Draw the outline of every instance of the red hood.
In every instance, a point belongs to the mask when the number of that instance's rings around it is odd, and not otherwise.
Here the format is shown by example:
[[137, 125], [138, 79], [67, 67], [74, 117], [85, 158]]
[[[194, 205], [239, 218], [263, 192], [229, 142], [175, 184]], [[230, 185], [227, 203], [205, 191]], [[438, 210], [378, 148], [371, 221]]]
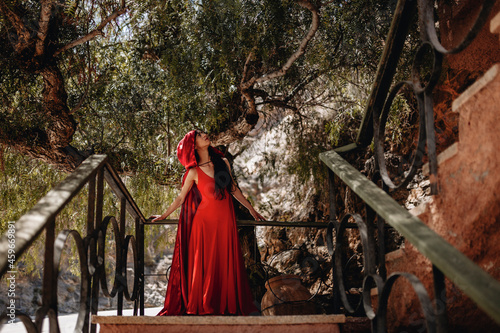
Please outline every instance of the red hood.
[[177, 147], [177, 156], [181, 164], [187, 169], [189, 169], [196, 166], [197, 164], [195, 156], [195, 143], [196, 133], [193, 129], [192, 131], [188, 132], [184, 137], [179, 143]]
[[[180, 162], [187, 170], [196, 166], [197, 166], [195, 155], [195, 142], [196, 134], [195, 130], [191, 130], [193, 131], [188, 132], [184, 137], [179, 143], [177, 147], [177, 156]], [[221, 156], [224, 156], [222, 152], [215, 148], [209, 147], [211, 149]]]

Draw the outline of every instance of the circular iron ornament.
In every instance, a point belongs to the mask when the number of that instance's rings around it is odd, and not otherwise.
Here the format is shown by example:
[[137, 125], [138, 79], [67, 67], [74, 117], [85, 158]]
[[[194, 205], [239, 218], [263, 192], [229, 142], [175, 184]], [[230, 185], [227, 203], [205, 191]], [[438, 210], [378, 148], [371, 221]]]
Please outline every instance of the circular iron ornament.
[[[442, 63], [443, 55], [434, 48], [430, 42], [425, 42], [420, 45], [415, 56], [412, 67], [412, 71], [413, 89], [417, 95], [424, 92], [431, 92], [434, 88], [438, 82], [440, 77], [442, 67]], [[423, 84], [421, 81], [419, 68], [420, 69], [422, 68], [424, 56], [426, 51], [431, 51], [433, 58], [433, 67], [431, 72], [431, 76], [428, 80], [427, 84]]]
[[333, 240], [333, 232], [335, 229], [335, 225], [333, 222], [329, 222], [327, 228], [326, 239], [328, 252], [330, 256], [333, 256], [334, 255], [335, 247]]
[[83, 240], [80, 234], [75, 230], [63, 230], [58, 235], [54, 244], [54, 269], [58, 277], [62, 252], [69, 237], [72, 237], [77, 247], [80, 264], [80, 272], [81, 276], [80, 289], [80, 296], [78, 316], [74, 331], [78, 332], [82, 331], [87, 313], [87, 306], [86, 308], [88, 293], [88, 288], [89, 274], [86, 265], [86, 253]]
[[403, 277], [411, 283], [413, 289], [417, 295], [425, 318], [427, 333], [436, 333], [436, 316], [434, 308], [425, 287], [419, 279], [413, 274], [401, 272], [397, 272], [390, 275], [387, 279], [379, 296], [378, 305], [378, 310], [376, 315], [377, 325], [380, 331], [386, 331], [387, 311], [388, 300], [394, 284], [398, 278]]
[[132, 293], [129, 292], [128, 287], [128, 280], [127, 263], [129, 244], [131, 244], [132, 248], [134, 268], [134, 272], [138, 271], [137, 249], [136, 244], [135, 237], [132, 235], [126, 235], [124, 242], [124, 251], [122, 264], [124, 268], [123, 273], [124, 271], [124, 277], [123, 281], [124, 285], [124, 297], [129, 301], [134, 301], [138, 299], [139, 279], [138, 274], [134, 274], [134, 280]]
[[474, 39], [481, 30], [483, 26], [487, 21], [490, 13], [496, 1], [497, 0], [485, 0], [482, 5], [479, 13], [474, 23], [465, 37], [458, 45], [448, 50], [442, 46], [437, 35], [434, 17], [434, 0], [419, 0], [419, 7], [421, 11], [420, 24], [421, 31], [425, 31], [429, 41], [437, 51], [443, 54], [455, 54], [465, 49]]
[[384, 282], [381, 276], [376, 274], [370, 274], [364, 277], [362, 288], [363, 290], [362, 295], [364, 308], [366, 316], [372, 321], [376, 316], [376, 314], [372, 307], [371, 294], [372, 284], [369, 284], [369, 282], [373, 282], [377, 289], [378, 295], [381, 295], [384, 286]]
[[[15, 312], [15, 318], [20, 320], [23, 324], [25, 329], [26, 329], [27, 333], [37, 333], [39, 332], [36, 326], [28, 315], [23, 312], [16, 309]], [[5, 326], [10, 324], [5, 324], [8, 322], [9, 318], [5, 312], [0, 316], [0, 329]]]
[[[113, 298], [117, 294], [118, 290], [118, 284], [120, 279], [121, 263], [121, 245], [119, 227], [115, 217], [111, 216], [107, 216], [103, 221], [101, 227], [99, 231], [98, 244], [98, 261], [102, 267], [100, 274], [100, 282], [102, 291], [104, 295], [109, 298]], [[105, 259], [105, 244], [107, 232], [107, 227], [110, 222], [113, 227], [113, 231], [115, 239], [115, 271], [113, 285], [111, 292], [109, 291], [106, 278]]]
[[374, 141], [375, 155], [380, 175], [383, 181], [388, 188], [395, 190], [407, 185], [414, 177], [418, 169], [421, 165], [423, 156], [425, 151], [426, 137], [425, 116], [424, 112], [420, 112], [423, 108], [422, 101], [417, 94], [417, 100], [419, 104], [419, 133], [417, 149], [414, 154], [410, 169], [407, 175], [397, 184], [392, 180], [388, 174], [385, 158], [384, 147], [385, 127], [388, 119], [389, 111], [393, 101], [403, 86], [408, 85], [415, 91], [413, 83], [409, 81], [400, 81], [391, 90], [384, 105], [381, 115], [374, 113]]
[[343, 277], [342, 256], [342, 247], [341, 245], [348, 220], [352, 217], [356, 222], [360, 235], [363, 252], [363, 266], [366, 274], [375, 274], [375, 259], [374, 257], [375, 251], [373, 243], [374, 241], [368, 230], [368, 227], [359, 214], [345, 214], [338, 227], [336, 238], [335, 259], [335, 274], [339, 295], [340, 293], [340, 298], [346, 310], [350, 313], [355, 313], [361, 304], [361, 300], [355, 307], [351, 306], [347, 298]]

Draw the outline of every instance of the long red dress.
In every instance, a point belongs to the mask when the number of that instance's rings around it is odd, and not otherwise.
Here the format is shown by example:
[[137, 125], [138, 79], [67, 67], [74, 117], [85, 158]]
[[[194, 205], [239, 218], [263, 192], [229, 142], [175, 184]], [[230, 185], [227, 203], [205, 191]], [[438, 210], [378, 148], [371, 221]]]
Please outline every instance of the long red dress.
[[[164, 307], [157, 315], [181, 315], [185, 314], [202, 315], [248, 315], [252, 313], [258, 314], [259, 310], [254, 304], [246, 272], [238, 235], [232, 197], [226, 190], [226, 197], [222, 200], [218, 200], [214, 195], [215, 179], [209, 176], [200, 168], [196, 167], [198, 175], [198, 185], [194, 184], [187, 202], [183, 206], [179, 227], [176, 243]], [[194, 216], [187, 216], [187, 214], [194, 212]]]

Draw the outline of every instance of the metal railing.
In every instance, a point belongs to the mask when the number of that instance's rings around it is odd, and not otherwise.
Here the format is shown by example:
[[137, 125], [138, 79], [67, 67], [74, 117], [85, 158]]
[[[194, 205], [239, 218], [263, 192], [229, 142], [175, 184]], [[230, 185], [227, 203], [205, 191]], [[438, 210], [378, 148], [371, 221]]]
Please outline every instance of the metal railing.
[[[346, 296], [342, 266], [342, 247], [346, 223], [353, 219], [358, 226], [363, 250], [364, 278], [362, 292], [362, 304], [367, 317], [372, 321], [372, 332], [383, 332], [387, 330], [386, 319], [388, 299], [395, 281], [401, 277], [407, 279], [414, 289], [422, 306], [428, 332], [443, 332], [447, 331], [445, 275], [499, 324], [500, 322], [500, 283], [430, 229], [420, 220], [398, 204], [384, 190], [403, 188], [411, 181], [422, 164], [422, 159], [426, 151], [429, 162], [431, 194], [437, 194], [437, 164], [433, 102], [432, 95], [441, 73], [443, 55], [458, 53], [467, 47], [479, 32], [487, 20], [496, 0], [487, 0], [482, 3], [478, 16], [467, 34], [459, 45], [447, 51], [438, 40], [434, 16], [434, 0], [399, 0], [384, 50], [356, 141], [345, 146], [320, 154], [320, 159], [329, 167], [330, 198], [330, 223], [327, 235], [330, 254], [335, 255], [335, 306], [339, 312], [342, 305], [348, 313], [353, 313], [360, 304], [352, 306]], [[419, 138], [409, 171], [400, 175], [402, 181], [395, 183], [388, 174], [384, 155], [385, 129], [389, 111], [397, 94], [405, 86], [412, 90], [417, 100], [419, 115]], [[386, 222], [404, 236], [422, 254], [430, 260], [433, 266], [434, 295], [440, 295], [439, 304], [433, 305], [424, 286], [414, 275], [406, 273], [395, 273], [387, 278], [385, 266], [384, 227]], [[391, 85], [409, 28], [418, 12], [421, 44], [414, 58], [411, 79]], [[338, 177], [364, 201], [366, 208], [366, 221], [357, 213], [348, 214], [336, 220], [334, 178]], [[339, 154], [370, 145], [373, 139], [377, 169], [374, 181], [368, 179], [342, 158]], [[424, 82], [420, 76], [426, 55], [431, 55], [431, 71]], [[377, 311], [372, 308], [370, 291], [375, 286], [378, 292]], [[375, 228], [378, 228], [378, 243], [374, 240]], [[374, 183], [382, 181], [383, 190]]]
[[[34, 319], [17, 308], [12, 313], [8, 311], [0, 316], [0, 325], [7, 323], [11, 317], [21, 321], [28, 332], [41, 332], [44, 319], [48, 317], [50, 332], [61, 332], [58, 320], [58, 277], [61, 273], [60, 264], [63, 251], [72, 244], [76, 247], [79, 262], [80, 286], [79, 312], [74, 329], [75, 332], [96, 332], [96, 325], [90, 322], [90, 316], [98, 313], [100, 294], [110, 298], [117, 298], [117, 315], [122, 315], [124, 298], [134, 303], [133, 315], [144, 315], [144, 250], [144, 226], [155, 225], [177, 224], [178, 220], [166, 220], [153, 223], [145, 219], [118, 175], [109, 163], [105, 155], [94, 155], [85, 160], [73, 173], [47, 193], [31, 210], [20, 218], [12, 227], [15, 241], [10, 243], [9, 231], [0, 240], [0, 278], [8, 277], [16, 268], [16, 260], [20, 258], [39, 236], [45, 232], [45, 249], [43, 266], [42, 305], [37, 309]], [[88, 184], [87, 210], [82, 209], [82, 214], [86, 214], [86, 223], [85, 230], [62, 230], [56, 236], [56, 220], [59, 214], [82, 190]], [[327, 224], [319, 222], [290, 222], [237, 220], [238, 226], [270, 226], [327, 228]], [[113, 285], [109, 288], [106, 274], [106, 236], [110, 226], [113, 230], [115, 268]], [[120, 201], [119, 217], [109, 216], [103, 217], [104, 193], [104, 181]], [[127, 274], [127, 259], [132, 250], [134, 275], [132, 292], [128, 287], [130, 278]], [[136, 235], [126, 235], [127, 211], [134, 222], [131, 228]], [[15, 253], [15, 259], [9, 260], [9, 253]]]
[[[330, 169], [330, 183], [333, 189], [334, 177], [338, 177], [348, 186], [365, 202], [367, 209], [367, 217], [364, 221], [359, 214], [346, 214], [339, 222], [332, 213], [327, 235], [329, 251], [335, 258], [335, 267], [336, 307], [340, 310], [341, 303], [348, 312], [353, 313], [356, 307], [350, 304], [345, 295], [342, 259], [342, 246], [346, 224], [352, 217], [359, 228], [364, 258], [364, 278], [362, 292], [363, 305], [366, 315], [373, 321], [373, 332], [385, 332], [387, 303], [394, 283], [400, 277], [406, 278], [412, 285], [420, 300], [425, 317], [428, 332], [436, 332], [439, 325], [439, 332], [446, 332], [446, 306], [446, 291], [444, 287], [444, 276], [454, 283], [496, 321], [500, 323], [500, 283], [428, 227], [419, 219], [411, 214], [374, 183], [363, 175], [335, 152], [330, 151], [321, 154], [320, 158]], [[407, 273], [394, 273], [387, 278], [385, 271], [385, 253], [383, 243], [379, 243], [378, 252], [375, 248], [374, 226], [378, 227], [378, 239], [383, 241], [385, 222], [399, 232], [422, 254], [430, 260], [433, 265], [435, 295], [440, 295], [440, 309], [434, 308], [425, 288], [415, 275]], [[379, 292], [377, 312], [372, 309], [370, 292], [374, 285]], [[334, 192], [330, 204], [334, 209]], [[378, 263], [374, 255], [379, 252]]]
[[[142, 275], [140, 269], [143, 265], [139, 259], [144, 257], [141, 252], [143, 239], [136, 235], [145, 219], [116, 172], [110, 165], [105, 155], [93, 155], [86, 160], [62, 182], [50, 191], [28, 212], [15, 223], [12, 233], [8, 233], [0, 239], [0, 278], [16, 273], [14, 263], [43, 232], [45, 232], [45, 245], [42, 296], [42, 305], [37, 309], [34, 321], [26, 314], [17, 309], [3, 314], [0, 321], [4, 323], [15, 317], [21, 320], [28, 332], [41, 332], [44, 319], [48, 317], [50, 332], [60, 332], [58, 320], [58, 304], [57, 285], [61, 256], [71, 239], [78, 252], [80, 281], [80, 294], [78, 318], [74, 330], [76, 332], [96, 332], [96, 325], [89, 322], [90, 315], [97, 313], [100, 290], [108, 298], [117, 297], [117, 314], [122, 315], [124, 298], [134, 303], [134, 315], [143, 304], [143, 283], [140, 279]], [[56, 235], [56, 218], [63, 209], [88, 183], [88, 198], [86, 216], [86, 231], [71, 230], [63, 230]], [[114, 283], [110, 290], [107, 282], [105, 265], [106, 253], [106, 237], [109, 226], [113, 228], [115, 247], [115, 262]], [[120, 201], [120, 207], [118, 220], [113, 216], [103, 217], [104, 181]], [[128, 290], [127, 261], [130, 251], [132, 251], [134, 268], [133, 291]], [[135, 235], [125, 235], [127, 211], [134, 222], [131, 229], [136, 231]], [[8, 254], [14, 254], [15, 258], [9, 259]]]

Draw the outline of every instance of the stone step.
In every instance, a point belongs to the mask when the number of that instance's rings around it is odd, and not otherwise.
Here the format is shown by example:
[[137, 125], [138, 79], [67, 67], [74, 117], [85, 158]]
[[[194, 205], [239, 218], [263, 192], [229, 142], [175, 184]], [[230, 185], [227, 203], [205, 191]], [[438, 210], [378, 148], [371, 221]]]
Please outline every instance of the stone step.
[[475, 103], [477, 98], [478, 93], [485, 89], [491, 89], [498, 92], [498, 85], [500, 70], [500, 64], [495, 64], [480, 78], [473, 84], [468, 88], [457, 98], [453, 101], [452, 106], [452, 112], [459, 112], [464, 105], [468, 103]]
[[347, 321], [345, 315], [305, 315], [283, 316], [106, 316], [92, 315], [92, 323], [98, 324], [101, 333], [136, 333], [159, 332], [185, 333], [194, 332], [212, 333], [257, 332], [284, 332], [289, 333], [316, 332], [321, 333], [325, 332], [336, 333], [340, 332], [339, 324], [343, 324]]
[[[457, 156], [460, 150], [471, 158], [479, 157], [475, 148], [480, 141], [484, 147], [500, 141], [497, 126], [500, 121], [498, 107], [500, 100], [500, 64], [496, 64], [479, 79], [460, 95], [452, 104], [452, 111], [460, 113], [459, 124], [459, 142], [456, 142], [437, 156], [438, 168], [440, 175], [443, 175], [442, 165], [446, 162]], [[422, 172], [424, 176], [429, 176], [429, 164], [425, 163], [422, 167]], [[494, 109], [492, 112], [492, 104]], [[499, 20], [500, 26], [500, 15]]]
[[[442, 152], [437, 156], [437, 160], [438, 166], [440, 166], [447, 161], [453, 157], [458, 153], [458, 142], [456, 142], [450, 146]], [[422, 174], [425, 176], [429, 176], [429, 163], [425, 163], [422, 167]]]
[[491, 33], [495, 34], [499, 34], [499, 41], [500, 39], [500, 13], [499, 13], [491, 20], [490, 25], [490, 29]]

